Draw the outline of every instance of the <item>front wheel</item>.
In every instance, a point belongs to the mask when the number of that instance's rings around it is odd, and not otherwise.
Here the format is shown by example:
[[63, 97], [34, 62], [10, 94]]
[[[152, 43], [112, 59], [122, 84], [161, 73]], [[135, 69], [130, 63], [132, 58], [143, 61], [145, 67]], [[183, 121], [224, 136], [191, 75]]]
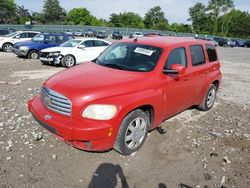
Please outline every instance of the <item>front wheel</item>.
[[206, 96], [203, 101], [199, 106], [198, 104], [198, 109], [202, 110], [203, 111], [207, 111], [211, 109], [214, 103], [216, 98], [217, 88], [214, 84], [211, 84], [206, 95]]
[[12, 50], [13, 44], [9, 43], [5, 43], [5, 45], [4, 43], [2, 48], [4, 52], [11, 52]]
[[68, 68], [69, 68], [75, 65], [76, 64], [76, 60], [75, 60], [74, 56], [70, 55], [67, 55], [63, 57], [62, 60], [62, 66]]
[[31, 50], [28, 54], [28, 58], [31, 59], [38, 59], [39, 57], [39, 52], [36, 50]]
[[121, 153], [121, 154], [128, 155], [132, 154], [134, 152], [138, 151], [142, 146], [147, 136], [148, 131], [150, 124], [149, 118], [144, 111], [143, 111], [139, 109], [134, 111], [133, 111], [126, 116], [122, 122], [120, 126], [118, 134], [115, 142], [114, 149]]

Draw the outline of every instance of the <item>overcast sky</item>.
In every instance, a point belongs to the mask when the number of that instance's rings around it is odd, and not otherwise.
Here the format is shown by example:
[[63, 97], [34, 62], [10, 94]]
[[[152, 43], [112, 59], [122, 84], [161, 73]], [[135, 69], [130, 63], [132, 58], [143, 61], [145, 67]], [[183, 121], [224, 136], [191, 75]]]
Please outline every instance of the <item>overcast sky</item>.
[[[196, 3], [199, 2], [206, 4], [209, 0], [148, 0], [60, 0], [60, 5], [68, 11], [73, 8], [85, 7], [95, 16], [98, 18], [108, 19], [111, 13], [118, 13], [126, 11], [131, 11], [137, 13], [143, 17], [148, 10], [153, 7], [158, 5], [161, 7], [170, 23], [176, 22], [179, 23], [188, 23], [187, 20], [189, 17], [188, 13], [188, 9]], [[32, 11], [40, 12], [42, 9], [44, 1], [42, 0], [16, 0], [16, 3], [21, 6], [22, 4], [26, 8]], [[235, 0], [235, 7], [238, 9], [250, 12], [250, 0]]]

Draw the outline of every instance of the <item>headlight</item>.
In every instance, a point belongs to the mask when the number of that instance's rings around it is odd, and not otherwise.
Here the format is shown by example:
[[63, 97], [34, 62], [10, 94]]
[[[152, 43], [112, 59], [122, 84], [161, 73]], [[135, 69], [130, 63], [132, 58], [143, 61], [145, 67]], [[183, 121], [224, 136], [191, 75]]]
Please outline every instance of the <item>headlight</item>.
[[19, 49], [21, 51], [28, 51], [30, 49], [26, 46], [20, 46]]
[[59, 56], [60, 55], [60, 51], [56, 52], [50, 52], [49, 55], [52, 56]]
[[117, 111], [117, 109], [115, 105], [110, 105], [98, 104], [94, 104], [96, 105], [92, 105], [88, 106], [84, 111], [83, 110], [82, 117], [91, 119], [102, 120], [108, 120], [113, 118]]

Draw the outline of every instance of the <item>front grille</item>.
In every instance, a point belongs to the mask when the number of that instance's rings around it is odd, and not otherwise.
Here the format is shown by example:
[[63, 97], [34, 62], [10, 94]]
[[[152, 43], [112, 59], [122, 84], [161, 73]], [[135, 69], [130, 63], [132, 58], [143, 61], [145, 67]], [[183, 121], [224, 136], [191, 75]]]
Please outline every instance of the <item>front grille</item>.
[[49, 52], [40, 52], [40, 57], [43, 57], [48, 58], [49, 56]]
[[62, 95], [46, 87], [42, 87], [41, 92], [41, 99], [44, 105], [49, 109], [56, 112], [64, 115], [71, 116], [72, 106], [71, 102], [69, 99]]

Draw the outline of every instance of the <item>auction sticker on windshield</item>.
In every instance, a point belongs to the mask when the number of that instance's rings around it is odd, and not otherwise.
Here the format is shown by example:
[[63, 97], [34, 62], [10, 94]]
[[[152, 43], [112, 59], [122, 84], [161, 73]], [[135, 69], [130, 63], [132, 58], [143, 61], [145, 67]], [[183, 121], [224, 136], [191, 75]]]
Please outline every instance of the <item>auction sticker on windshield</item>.
[[137, 47], [134, 51], [134, 52], [149, 56], [151, 56], [152, 55], [154, 51], [153, 50], [149, 50], [144, 48]]

